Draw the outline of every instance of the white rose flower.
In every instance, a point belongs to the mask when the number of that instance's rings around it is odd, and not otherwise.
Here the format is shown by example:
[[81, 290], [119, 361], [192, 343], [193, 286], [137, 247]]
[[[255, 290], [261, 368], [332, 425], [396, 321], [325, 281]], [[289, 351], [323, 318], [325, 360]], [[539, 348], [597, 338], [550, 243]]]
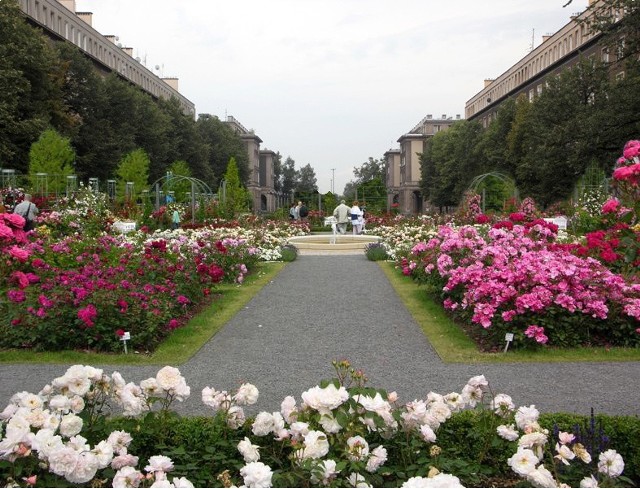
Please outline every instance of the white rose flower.
[[180, 386], [185, 380], [183, 376], [180, 373], [179, 369], [169, 366], [164, 366], [156, 375], [156, 379], [158, 383], [159, 387], [167, 391], [174, 390]]
[[378, 470], [379, 467], [385, 463], [388, 457], [387, 450], [383, 446], [379, 446], [372, 450], [367, 462], [366, 467], [367, 472], [373, 473]]
[[126, 454], [129, 445], [133, 439], [130, 434], [124, 431], [113, 431], [109, 436], [107, 440], [108, 442], [113, 448], [114, 453], [121, 454]]
[[309, 480], [314, 484], [323, 483], [321, 484], [325, 486], [329, 485], [336, 476], [340, 471], [336, 471], [336, 461], [329, 459], [323, 461], [317, 466], [322, 472], [322, 479], [318, 479], [314, 470]]
[[227, 417], [226, 421], [228, 426], [233, 429], [237, 429], [241, 427], [244, 423], [246, 418], [242, 407], [238, 406], [231, 406], [227, 412]]
[[127, 466], [134, 467], [138, 464], [139, 457], [128, 454], [123, 454], [117, 456], [112, 459], [111, 466], [114, 470], [118, 470], [123, 468]]
[[520, 437], [519, 432], [515, 430], [514, 425], [501, 425], [497, 427], [497, 432], [500, 437], [506, 440], [511, 441], [515, 441]]
[[309, 427], [308, 423], [302, 422], [295, 422], [290, 425], [290, 431], [291, 439], [295, 441], [301, 440], [309, 431]]
[[113, 478], [112, 487], [117, 488], [132, 488], [139, 487], [141, 481], [144, 480], [144, 475], [133, 467], [131, 466], [125, 466], [118, 470]]
[[43, 407], [43, 399], [38, 395], [30, 393], [25, 393], [27, 394], [20, 398], [19, 405], [28, 409], [33, 410]]
[[543, 465], [539, 465], [538, 467], [527, 474], [527, 480], [533, 483], [535, 487], [552, 488], [558, 487], [558, 484], [549, 470], [544, 467]]
[[443, 399], [452, 412], [458, 412], [465, 408], [465, 402], [463, 397], [457, 393], [453, 392], [444, 396]]
[[351, 473], [348, 478], [348, 481], [351, 486], [351, 487], [360, 488], [367, 488], [372, 487], [367, 483], [365, 477], [358, 473]]
[[530, 425], [537, 422], [539, 415], [539, 411], [535, 407], [535, 405], [531, 405], [527, 407], [523, 406], [519, 407], [515, 415], [516, 424], [519, 429], [524, 430]]
[[471, 378], [466, 384], [475, 387], [484, 387], [488, 386], [488, 382], [485, 377], [484, 375], [479, 375]]
[[77, 435], [82, 430], [83, 424], [83, 420], [78, 416], [74, 414], [65, 414], [61, 419], [60, 423], [59, 430], [62, 435], [66, 437], [71, 437]]
[[85, 407], [85, 403], [84, 399], [80, 396], [76, 395], [70, 399], [69, 405], [69, 409], [74, 413], [77, 414], [83, 411]]
[[513, 471], [522, 476], [525, 476], [535, 469], [539, 459], [532, 450], [520, 447], [514, 455], [508, 459], [508, 464], [512, 469]]
[[169, 457], [161, 455], [157, 455], [149, 457], [149, 462], [147, 466], [145, 466], [145, 471], [150, 472], [162, 472], [164, 473], [172, 471], [174, 467], [173, 461]]
[[499, 415], [506, 415], [510, 413], [515, 410], [515, 405], [513, 402], [511, 397], [505, 394], [497, 394], [493, 399], [491, 403], [491, 408]]
[[253, 445], [248, 437], [243, 438], [245, 439], [238, 443], [237, 448], [240, 453], [243, 457], [246, 463], [255, 462], [259, 461], [260, 457], [258, 445]]
[[597, 479], [592, 475], [588, 476], [590, 477], [586, 477], [581, 480], [580, 485], [581, 488], [597, 488], [599, 487]]
[[348, 453], [347, 457], [352, 461], [361, 461], [365, 459], [369, 454], [369, 446], [367, 441], [363, 437], [359, 436], [350, 437], [347, 441]]
[[174, 477], [173, 480], [173, 486], [176, 488], [194, 488], [194, 485], [187, 478], [183, 477]]
[[302, 453], [302, 458], [307, 459], [318, 459], [324, 457], [329, 451], [329, 443], [326, 434], [320, 431], [312, 430], [307, 433], [304, 437], [304, 447]]
[[481, 403], [484, 393], [481, 387], [473, 386], [468, 384], [464, 386], [461, 394], [465, 403], [474, 408], [480, 401]]
[[323, 428], [325, 432], [333, 434], [340, 432], [342, 428], [340, 424], [338, 423], [337, 419], [330, 414], [322, 414], [319, 423]]
[[622, 474], [624, 467], [624, 463], [623, 459], [615, 450], [609, 449], [599, 455], [598, 470], [601, 473], [613, 478], [617, 477]]
[[567, 445], [556, 443], [555, 449], [557, 454], [554, 458], [559, 460], [566, 465], [570, 465], [569, 461], [575, 459], [575, 454]]
[[436, 435], [432, 428], [427, 424], [425, 424], [420, 426], [420, 432], [423, 440], [430, 443], [434, 443], [436, 440]]
[[153, 489], [176, 488], [175, 487], [169, 480], [165, 479], [158, 479], [153, 482], [149, 487]]
[[98, 469], [102, 469], [108, 466], [111, 462], [113, 458], [113, 448], [109, 442], [105, 440], [100, 442], [93, 448], [92, 453], [96, 456], [98, 464]]
[[244, 483], [248, 488], [270, 488], [272, 483], [271, 479], [273, 474], [269, 466], [266, 465], [261, 462], [253, 462], [244, 466], [240, 471], [240, 475], [243, 477]]
[[37, 450], [39, 453], [40, 458], [48, 458], [50, 454], [64, 447], [61, 436], [55, 434], [53, 429], [41, 429], [36, 433], [32, 443], [32, 449]]
[[71, 405], [71, 401], [69, 397], [62, 395], [54, 395], [49, 401], [49, 409], [55, 412], [64, 413], [69, 412]]
[[443, 423], [451, 417], [451, 411], [445, 402], [437, 401], [430, 405], [428, 410], [428, 414], [434, 416], [439, 423]]
[[245, 383], [240, 386], [237, 392], [233, 397], [233, 400], [239, 405], [252, 405], [256, 403], [258, 399], [259, 393], [258, 389], [253, 385], [249, 383]]
[[457, 477], [449, 474], [440, 473], [431, 478], [419, 477], [413, 477], [407, 480], [401, 487], [406, 488], [461, 488], [463, 487]]
[[76, 484], [83, 484], [90, 481], [95, 477], [99, 464], [96, 456], [90, 452], [84, 452], [79, 455], [78, 463], [73, 470], [64, 475], [69, 482]]
[[519, 447], [524, 448], [529, 448], [533, 450], [539, 458], [542, 458], [543, 448], [547, 441], [547, 437], [544, 433], [540, 432], [535, 432], [523, 435], [518, 441]]
[[264, 411], [259, 413], [256, 417], [252, 426], [252, 432], [257, 436], [265, 436], [269, 434], [273, 431], [274, 427], [274, 419], [272, 414]]
[[334, 384], [330, 384], [325, 388], [323, 389], [317, 386], [302, 393], [302, 399], [306, 405], [322, 414], [328, 414], [334, 409], [341, 405], [349, 399], [349, 395], [346, 389], [342, 386], [336, 388]]
[[64, 446], [59, 449], [49, 454], [48, 460], [50, 472], [63, 477], [72, 472], [80, 462], [80, 454], [74, 449], [68, 446]]
[[231, 396], [225, 391], [217, 391], [214, 389], [209, 387], [205, 387], [202, 391], [202, 400], [204, 404], [212, 408], [216, 411], [222, 409], [229, 409], [231, 405]]
[[140, 387], [144, 393], [148, 397], [162, 397], [165, 395], [165, 391], [159, 386], [157, 379], [152, 377], [147, 379], [140, 382]]
[[587, 464], [591, 462], [592, 458], [588, 451], [585, 448], [581, 443], [575, 443], [572, 448], [572, 449], [576, 456], [580, 458], [583, 462]]
[[281, 402], [281, 413], [285, 421], [290, 424], [295, 421], [295, 416], [297, 413], [296, 402], [294, 396], [288, 396]]

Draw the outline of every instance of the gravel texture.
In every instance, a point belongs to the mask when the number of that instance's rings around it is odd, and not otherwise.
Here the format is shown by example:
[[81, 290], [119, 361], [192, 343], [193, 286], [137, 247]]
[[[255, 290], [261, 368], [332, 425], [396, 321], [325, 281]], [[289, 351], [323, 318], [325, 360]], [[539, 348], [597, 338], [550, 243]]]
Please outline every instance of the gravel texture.
[[[503, 392], [511, 395], [517, 405], [535, 404], [543, 413], [561, 411], [589, 414], [591, 407], [598, 413], [635, 415], [640, 413], [640, 362], [595, 363], [499, 364], [490, 365], [446, 364], [441, 361], [389, 283], [379, 266], [360, 255], [304, 256], [288, 265], [184, 365], [177, 365], [191, 389], [191, 397], [182, 404], [176, 403], [175, 409], [184, 414], [207, 414], [210, 410], [201, 403], [201, 390], [206, 386], [233, 391], [243, 382], [251, 382], [259, 388], [260, 398], [248, 413], [279, 410], [283, 397], [293, 395], [300, 403], [300, 394], [334, 373], [330, 363], [335, 359], [348, 359], [355, 368], [364, 370], [371, 386], [399, 392], [401, 403], [424, 397], [430, 390], [444, 394], [460, 390], [471, 376], [485, 374], [494, 393]], [[17, 391], [37, 392], [48, 382], [65, 372], [67, 365], [0, 364], [0, 410]], [[127, 381], [138, 382], [155, 374], [161, 366], [129, 367], [99, 365], [108, 373], [118, 370]]]

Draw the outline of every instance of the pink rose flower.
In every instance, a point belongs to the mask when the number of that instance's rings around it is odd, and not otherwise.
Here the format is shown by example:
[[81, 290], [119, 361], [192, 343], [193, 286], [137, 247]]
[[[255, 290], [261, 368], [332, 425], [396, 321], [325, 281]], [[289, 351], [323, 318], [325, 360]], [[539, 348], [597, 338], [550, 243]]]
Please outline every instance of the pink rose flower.
[[601, 210], [603, 214], [609, 213], [613, 213], [617, 212], [620, 203], [617, 199], [613, 198], [604, 203]]

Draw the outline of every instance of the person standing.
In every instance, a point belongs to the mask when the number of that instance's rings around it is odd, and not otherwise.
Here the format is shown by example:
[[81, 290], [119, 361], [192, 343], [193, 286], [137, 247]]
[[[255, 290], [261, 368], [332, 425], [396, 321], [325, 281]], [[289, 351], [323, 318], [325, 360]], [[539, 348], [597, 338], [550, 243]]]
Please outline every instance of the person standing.
[[31, 202], [31, 194], [25, 194], [23, 201], [16, 205], [13, 212], [18, 215], [22, 216], [25, 220], [24, 231], [30, 231], [34, 229], [34, 225], [36, 217], [39, 211], [36, 205]]
[[172, 229], [177, 229], [180, 227], [180, 223], [181, 219], [180, 218], [180, 214], [178, 210], [174, 209], [172, 216]]
[[297, 220], [297, 212], [295, 203], [292, 203], [290, 208], [289, 211], [289, 218], [292, 220]]
[[299, 218], [302, 220], [306, 220], [306, 219], [308, 215], [308, 209], [303, 201], [299, 201], [298, 210]]
[[352, 206], [350, 210], [353, 235], [358, 235], [361, 231], [361, 222], [362, 212], [359, 206], [358, 201], [354, 201]]
[[350, 208], [345, 204], [345, 200], [341, 200], [340, 204], [334, 209], [333, 214], [337, 221], [337, 229], [340, 234], [346, 234], [347, 226], [349, 220], [350, 212]]
[[293, 212], [293, 219], [294, 221], [298, 221], [300, 218], [299, 212], [300, 208], [300, 203], [298, 202], [297, 204], [293, 204], [293, 208], [292, 206]]

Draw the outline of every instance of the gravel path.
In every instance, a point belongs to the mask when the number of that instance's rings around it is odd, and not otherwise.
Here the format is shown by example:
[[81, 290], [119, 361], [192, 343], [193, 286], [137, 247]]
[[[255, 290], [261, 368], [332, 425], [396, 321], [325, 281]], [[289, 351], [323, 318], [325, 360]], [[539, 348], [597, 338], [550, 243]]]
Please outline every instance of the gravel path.
[[[592, 406], [597, 413], [620, 414], [640, 414], [640, 362], [606, 363], [500, 364], [493, 365], [443, 364], [392, 288], [379, 266], [360, 255], [302, 256], [290, 264], [219, 331], [216, 336], [185, 364], [178, 366], [191, 388], [191, 398], [175, 408], [186, 414], [208, 414], [208, 408], [201, 403], [200, 392], [206, 386], [234, 391], [242, 382], [252, 382], [260, 391], [260, 398], [254, 410], [279, 410], [281, 399], [292, 394], [299, 402], [301, 393], [333, 375], [331, 360], [347, 358], [354, 367], [364, 370], [371, 386], [398, 391], [401, 403], [424, 397], [431, 390], [444, 394], [460, 390], [472, 375], [485, 374], [494, 391], [510, 394], [517, 405], [535, 404], [542, 412], [563, 411], [588, 414]], [[13, 394], [23, 390], [38, 392], [46, 382], [64, 373], [66, 365], [32, 365], [0, 364], [0, 410]], [[118, 369], [127, 381], [139, 381], [156, 374], [158, 367], [125, 367], [101, 366], [108, 374]]]

